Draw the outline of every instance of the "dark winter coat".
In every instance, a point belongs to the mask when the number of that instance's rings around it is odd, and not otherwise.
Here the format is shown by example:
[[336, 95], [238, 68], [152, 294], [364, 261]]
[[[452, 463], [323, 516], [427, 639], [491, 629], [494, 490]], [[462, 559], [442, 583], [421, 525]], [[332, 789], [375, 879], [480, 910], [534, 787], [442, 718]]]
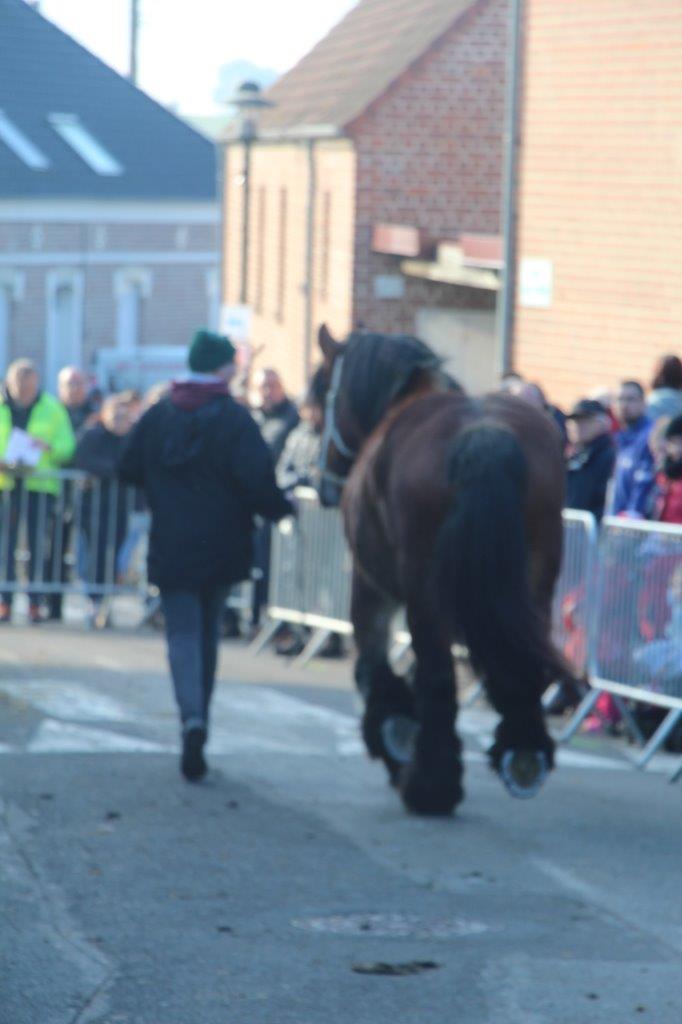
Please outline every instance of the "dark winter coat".
[[591, 512], [598, 521], [603, 517], [607, 487], [612, 475], [616, 458], [615, 446], [610, 433], [597, 438], [588, 445], [570, 457], [567, 462], [566, 507]]
[[152, 516], [149, 555], [149, 580], [162, 588], [191, 590], [231, 584], [248, 577], [252, 561], [252, 531], [254, 514], [276, 521], [290, 513], [291, 505], [276, 485], [272, 460], [252, 415], [227, 395], [214, 397], [199, 409], [188, 411], [177, 407], [171, 399], [164, 399], [146, 412], [129, 436], [119, 464], [119, 473], [122, 480], [144, 488]]
[[78, 443], [73, 462], [74, 467], [88, 474], [94, 479], [75, 486], [82, 488], [82, 502], [80, 518], [89, 546], [89, 560], [88, 577], [90, 581], [98, 584], [115, 581], [115, 561], [128, 529], [129, 516], [139, 505], [138, 493], [117, 480], [118, 463], [127, 438], [113, 433], [100, 423], [85, 430]]

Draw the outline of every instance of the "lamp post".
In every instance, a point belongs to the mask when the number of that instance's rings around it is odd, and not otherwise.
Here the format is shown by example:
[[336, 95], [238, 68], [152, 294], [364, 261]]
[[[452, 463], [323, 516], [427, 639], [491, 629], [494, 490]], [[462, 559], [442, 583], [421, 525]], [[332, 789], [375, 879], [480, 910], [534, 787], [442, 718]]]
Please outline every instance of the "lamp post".
[[251, 148], [258, 135], [258, 120], [262, 110], [274, 105], [263, 96], [260, 86], [256, 82], [246, 81], [240, 85], [228, 102], [238, 112], [229, 130], [229, 140], [241, 144], [243, 151], [242, 187], [243, 193], [241, 235], [241, 267], [239, 297], [240, 304], [246, 305], [248, 301], [248, 274], [251, 173]]

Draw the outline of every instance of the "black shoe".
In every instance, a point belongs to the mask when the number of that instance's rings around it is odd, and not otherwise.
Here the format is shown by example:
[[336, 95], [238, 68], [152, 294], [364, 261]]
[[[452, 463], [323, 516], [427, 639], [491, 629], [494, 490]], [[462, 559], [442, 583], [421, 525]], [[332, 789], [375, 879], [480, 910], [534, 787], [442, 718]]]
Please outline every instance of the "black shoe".
[[206, 729], [198, 726], [185, 731], [183, 738], [183, 751], [181, 761], [181, 772], [188, 781], [198, 781], [206, 775], [207, 767], [203, 754], [203, 748], [206, 741]]

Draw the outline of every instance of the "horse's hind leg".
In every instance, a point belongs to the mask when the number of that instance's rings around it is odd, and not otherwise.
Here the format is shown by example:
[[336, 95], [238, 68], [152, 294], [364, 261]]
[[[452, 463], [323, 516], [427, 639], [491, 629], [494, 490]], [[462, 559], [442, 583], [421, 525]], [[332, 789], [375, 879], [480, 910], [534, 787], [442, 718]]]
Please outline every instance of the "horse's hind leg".
[[453, 659], [448, 642], [440, 634], [436, 623], [437, 619], [422, 602], [416, 602], [416, 608], [408, 606], [408, 618], [416, 660], [415, 694], [419, 729], [411, 762], [406, 766], [401, 779], [401, 791], [406, 807], [415, 813], [429, 815], [449, 815], [463, 797], [462, 778], [461, 744], [454, 730], [457, 707], [456, 685]]
[[384, 761], [392, 784], [397, 784], [402, 762], [388, 749], [385, 738], [386, 723], [392, 720], [415, 720], [414, 696], [404, 680], [393, 672], [388, 662], [388, 652], [392, 619], [396, 609], [395, 603], [371, 585], [356, 568], [353, 578], [351, 613], [358, 655], [355, 667], [356, 685], [365, 703], [362, 724], [363, 738], [370, 756]]

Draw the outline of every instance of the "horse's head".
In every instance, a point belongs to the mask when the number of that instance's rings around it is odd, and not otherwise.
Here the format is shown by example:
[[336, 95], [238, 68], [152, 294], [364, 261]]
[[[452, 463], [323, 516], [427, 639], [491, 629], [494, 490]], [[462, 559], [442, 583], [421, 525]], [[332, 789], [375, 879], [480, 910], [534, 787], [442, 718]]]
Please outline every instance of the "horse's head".
[[349, 400], [344, 387], [343, 374], [346, 345], [335, 340], [324, 323], [318, 331], [318, 342], [324, 361], [316, 372], [313, 382], [318, 394], [323, 394], [325, 414], [320, 457], [320, 478], [318, 490], [321, 503], [325, 508], [338, 506], [345, 481], [359, 450], [360, 440], [351, 421]]
[[317, 335], [324, 362], [318, 371], [326, 391], [324, 432], [322, 445], [320, 498], [324, 505], [338, 504], [342, 487], [363, 444], [378, 426], [392, 405], [411, 394], [436, 387], [462, 389], [442, 372], [440, 359], [430, 348], [418, 339], [408, 335], [387, 335], [365, 331], [352, 333], [345, 343], [337, 343], [326, 326], [322, 324]]

